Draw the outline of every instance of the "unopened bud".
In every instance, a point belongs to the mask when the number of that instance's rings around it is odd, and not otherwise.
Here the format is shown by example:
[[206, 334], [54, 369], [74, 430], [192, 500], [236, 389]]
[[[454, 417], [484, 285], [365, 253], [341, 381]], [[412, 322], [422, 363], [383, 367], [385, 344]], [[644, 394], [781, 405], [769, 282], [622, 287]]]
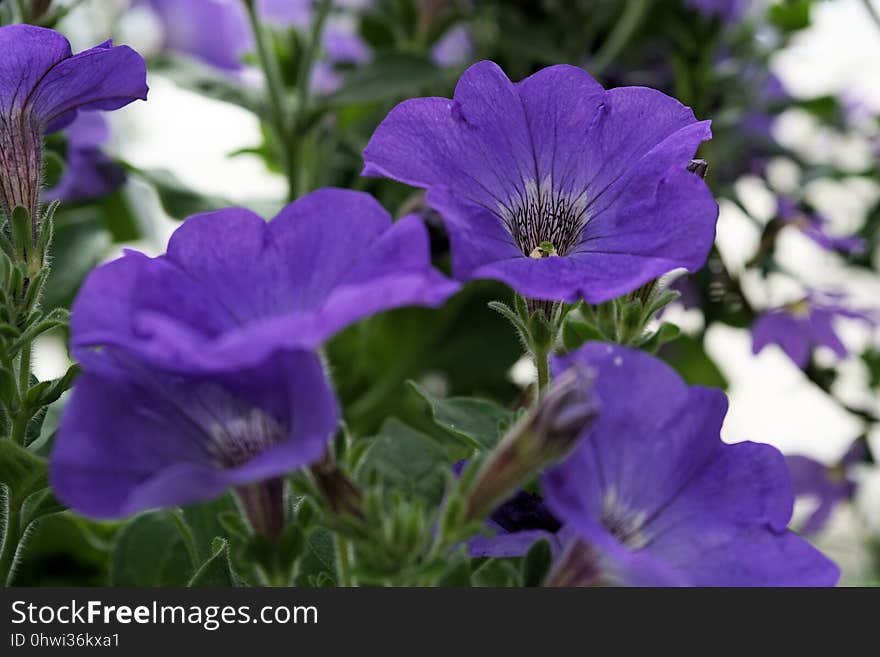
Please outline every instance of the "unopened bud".
[[465, 518], [468, 522], [481, 520], [548, 464], [557, 461], [569, 453], [581, 438], [586, 435], [597, 415], [597, 404], [592, 393], [591, 377], [583, 368], [575, 366], [566, 371], [554, 380], [539, 404], [513, 426], [503, 439], [489, 455], [468, 493]]
[[324, 498], [334, 513], [347, 515], [359, 519], [364, 519], [364, 502], [362, 493], [358, 488], [338, 467], [329, 456], [325, 456], [322, 460], [311, 466], [311, 472]]

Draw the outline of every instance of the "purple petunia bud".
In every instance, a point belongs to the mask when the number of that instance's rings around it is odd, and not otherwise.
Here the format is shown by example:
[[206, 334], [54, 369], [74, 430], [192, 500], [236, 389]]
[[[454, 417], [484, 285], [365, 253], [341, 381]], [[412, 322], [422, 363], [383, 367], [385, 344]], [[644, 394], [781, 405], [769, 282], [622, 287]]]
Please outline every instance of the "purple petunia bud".
[[325, 500], [336, 514], [345, 514], [362, 520], [364, 516], [363, 505], [363, 495], [358, 488], [333, 461], [327, 453], [323, 459], [312, 465], [311, 472]]
[[285, 499], [284, 481], [280, 478], [275, 478], [259, 482], [237, 487], [235, 493], [244, 514], [255, 533], [274, 541], [279, 538], [284, 528], [285, 518]]
[[465, 518], [470, 522], [482, 519], [547, 464], [561, 459], [587, 434], [597, 415], [597, 404], [592, 392], [591, 377], [583, 367], [572, 367], [556, 378], [538, 405], [514, 425], [489, 456], [476, 478], [467, 495]]

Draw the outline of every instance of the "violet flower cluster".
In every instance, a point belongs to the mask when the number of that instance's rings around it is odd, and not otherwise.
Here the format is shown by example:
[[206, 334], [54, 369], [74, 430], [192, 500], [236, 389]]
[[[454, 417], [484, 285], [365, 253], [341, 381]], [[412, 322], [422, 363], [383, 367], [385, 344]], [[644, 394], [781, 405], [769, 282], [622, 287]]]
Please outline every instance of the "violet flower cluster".
[[55, 493], [76, 510], [98, 517], [120, 517], [140, 510], [210, 499], [231, 486], [237, 489], [254, 528], [275, 537], [280, 529], [281, 490], [276, 479], [322, 457], [339, 419], [337, 405], [316, 351], [329, 336], [362, 317], [402, 305], [439, 305], [458, 288], [431, 267], [426, 229], [414, 215], [395, 223], [373, 198], [355, 191], [323, 189], [297, 200], [268, 222], [245, 209], [233, 208], [191, 217], [172, 235], [166, 254], [153, 259], [135, 251], [95, 270], [87, 279], [71, 311], [72, 352], [86, 369], [65, 413], [50, 468]]
[[[251, 534], [269, 546], [257, 570], [280, 566], [284, 549], [303, 540], [291, 527], [290, 487], [337, 533], [340, 564], [352, 555], [370, 566], [392, 554], [408, 566], [396, 569], [422, 585], [442, 558], [522, 558], [544, 539], [552, 556], [544, 584], [562, 586], [831, 586], [839, 579], [838, 567], [789, 528], [795, 491], [785, 459], [774, 447], [748, 442], [726, 445], [719, 436], [728, 403], [722, 391], [686, 384], [671, 367], [646, 352], [588, 340], [552, 360], [552, 382], [539, 379], [521, 413], [498, 410], [491, 427], [504, 436], [468, 443], [473, 466], [447, 487], [436, 509], [377, 488], [361, 471], [382, 441], [372, 440], [358, 470], [330, 448], [344, 415], [332, 381], [347, 374], [343, 366], [331, 370], [323, 346], [343, 329], [383, 312], [407, 306], [441, 307], [470, 279], [494, 278], [518, 292], [516, 327], [548, 353], [562, 349], [557, 333], [572, 305], [612, 303], [624, 313], [659, 308], [656, 279], [674, 269], [700, 270], [713, 244], [718, 207], [693, 158], [711, 130], [691, 109], [659, 91], [636, 86], [606, 90], [581, 68], [552, 65], [515, 84], [494, 62], [484, 61], [465, 70], [452, 98], [415, 98], [400, 103], [378, 127], [364, 150], [364, 175], [388, 177], [427, 190], [426, 201], [442, 217], [451, 239], [453, 281], [433, 267], [427, 228], [416, 214], [394, 220], [376, 199], [364, 192], [324, 187], [300, 197], [269, 220], [238, 206], [191, 216], [173, 232], [164, 254], [154, 257], [132, 250], [92, 271], [78, 292], [69, 320], [71, 352], [82, 370], [61, 417], [47, 470], [53, 494], [63, 505], [90, 518], [109, 519], [216, 499], [232, 490]], [[84, 110], [113, 110], [147, 95], [144, 61], [132, 49], [105, 44], [73, 56], [66, 39], [48, 29], [16, 25], [0, 29], [0, 194], [9, 225], [22, 207], [38, 218], [43, 135], [69, 126], [71, 169], [47, 198], [77, 199], [110, 190], [98, 148], [107, 136]], [[811, 296], [805, 307], [770, 313], [753, 327], [756, 346], [798, 335], [797, 345], [782, 345], [800, 365], [815, 342], [843, 350], [830, 325], [831, 317], [853, 312]], [[220, 66], [234, 69], [236, 50], [184, 34], [187, 46]], [[196, 5], [152, 2], [161, 12], [192, 10]], [[27, 360], [16, 356], [25, 384], [19, 403], [29, 395]], [[414, 447], [399, 440], [393, 447], [408, 458]], [[461, 450], [434, 448], [446, 457]], [[845, 493], [821, 489], [831, 499]], [[337, 45], [355, 59], [364, 55]]]

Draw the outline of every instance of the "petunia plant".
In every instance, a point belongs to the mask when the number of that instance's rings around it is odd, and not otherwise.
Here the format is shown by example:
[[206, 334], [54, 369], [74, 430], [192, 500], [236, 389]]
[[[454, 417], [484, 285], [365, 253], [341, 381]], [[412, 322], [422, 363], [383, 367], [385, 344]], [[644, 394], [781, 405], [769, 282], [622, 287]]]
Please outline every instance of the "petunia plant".
[[[90, 584], [124, 586], [835, 586], [842, 570], [816, 540], [858, 496], [861, 473], [870, 465], [874, 412], [839, 385], [838, 374], [860, 349], [844, 322], [876, 338], [877, 312], [851, 291], [803, 280], [790, 301], [754, 293], [773, 276], [799, 279], [785, 264], [784, 243], [792, 237], [868, 277], [879, 223], [842, 232], [804, 180], [821, 174], [811, 169], [774, 197], [763, 219], [741, 197], [742, 175], [770, 189], [781, 146], [774, 141], [773, 114], [794, 101], [765, 64], [763, 29], [785, 42], [803, 26], [782, 8], [759, 18], [747, 2], [628, 3], [622, 17], [612, 3], [581, 3], [565, 15], [545, 4], [238, 0], [227, 2], [142, 0], [108, 13], [108, 24], [125, 36], [149, 24], [156, 38], [139, 40], [147, 56], [108, 40], [74, 55], [61, 19], [78, 7], [0, 5], [0, 578], [4, 584]], [[164, 90], [180, 86], [245, 109], [259, 137], [237, 153], [282, 185], [276, 198], [226, 201], [162, 171], [138, 166], [124, 138], [141, 119], [103, 114], [147, 98], [147, 68]], [[779, 347], [796, 366], [784, 365], [865, 426], [833, 459], [784, 453], [742, 425], [741, 390], [729, 390], [709, 335], [718, 324], [751, 342], [741, 357], [759, 359]], [[732, 259], [728, 246], [730, 208], [745, 216], [755, 250]], [[39, 381], [36, 370], [51, 340], [66, 347], [63, 372]], [[863, 377], [880, 387], [880, 370], [867, 347]], [[214, 174], [203, 160], [194, 181]], [[807, 514], [795, 503], [818, 499]]]

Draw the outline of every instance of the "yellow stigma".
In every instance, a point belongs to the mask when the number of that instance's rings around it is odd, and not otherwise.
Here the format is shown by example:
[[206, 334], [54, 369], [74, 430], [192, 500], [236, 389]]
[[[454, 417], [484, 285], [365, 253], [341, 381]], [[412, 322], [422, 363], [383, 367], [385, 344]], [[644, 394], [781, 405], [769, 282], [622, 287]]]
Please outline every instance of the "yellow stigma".
[[804, 299], [799, 301], [789, 304], [789, 309], [791, 313], [800, 316], [805, 316], [809, 314], [809, 305], [806, 299]]

